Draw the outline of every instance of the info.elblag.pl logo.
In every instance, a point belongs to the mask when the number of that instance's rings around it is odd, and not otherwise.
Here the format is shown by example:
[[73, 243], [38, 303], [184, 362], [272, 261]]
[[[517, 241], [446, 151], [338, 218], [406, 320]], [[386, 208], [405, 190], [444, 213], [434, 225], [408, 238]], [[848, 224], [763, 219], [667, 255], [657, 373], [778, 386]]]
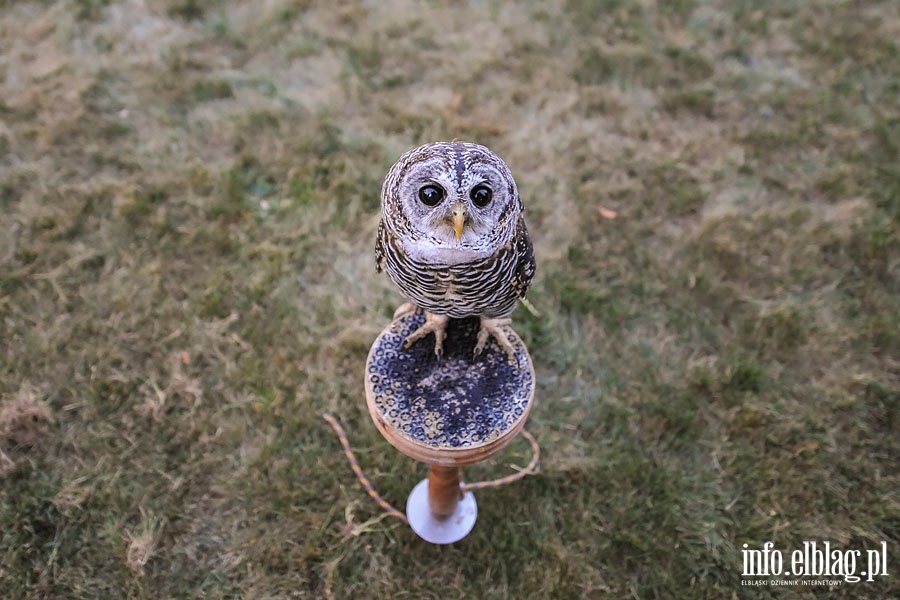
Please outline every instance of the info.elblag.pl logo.
[[742, 557], [742, 576], [746, 578], [766, 577], [799, 578], [791, 580], [781, 579], [742, 580], [742, 585], [840, 585], [844, 582], [855, 583], [864, 580], [870, 582], [888, 575], [887, 566], [887, 542], [881, 542], [880, 547], [863, 551], [856, 549], [844, 550], [834, 547], [828, 542], [804, 541], [802, 547], [789, 552], [784, 552], [774, 548], [773, 542], [766, 542], [761, 549], [751, 549], [748, 544], [743, 544]]

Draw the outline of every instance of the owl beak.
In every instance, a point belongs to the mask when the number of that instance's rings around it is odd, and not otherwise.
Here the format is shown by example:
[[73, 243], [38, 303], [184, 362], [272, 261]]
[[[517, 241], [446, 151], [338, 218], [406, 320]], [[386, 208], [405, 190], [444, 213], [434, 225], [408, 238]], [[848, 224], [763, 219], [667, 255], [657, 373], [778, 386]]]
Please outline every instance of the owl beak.
[[456, 202], [451, 209], [451, 219], [454, 230], [458, 239], [460, 238], [463, 230], [467, 215], [465, 204], [461, 202]]

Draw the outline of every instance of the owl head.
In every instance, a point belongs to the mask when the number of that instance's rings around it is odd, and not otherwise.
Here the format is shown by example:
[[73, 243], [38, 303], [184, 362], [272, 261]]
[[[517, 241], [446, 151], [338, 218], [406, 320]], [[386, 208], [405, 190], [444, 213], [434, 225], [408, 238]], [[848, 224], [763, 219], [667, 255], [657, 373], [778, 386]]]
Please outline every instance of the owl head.
[[513, 236], [522, 207], [515, 182], [507, 165], [492, 151], [478, 144], [463, 142], [439, 142], [422, 145], [402, 155], [389, 171], [382, 190], [382, 222], [402, 240], [409, 252], [430, 248], [445, 251], [487, 253], [508, 241]]

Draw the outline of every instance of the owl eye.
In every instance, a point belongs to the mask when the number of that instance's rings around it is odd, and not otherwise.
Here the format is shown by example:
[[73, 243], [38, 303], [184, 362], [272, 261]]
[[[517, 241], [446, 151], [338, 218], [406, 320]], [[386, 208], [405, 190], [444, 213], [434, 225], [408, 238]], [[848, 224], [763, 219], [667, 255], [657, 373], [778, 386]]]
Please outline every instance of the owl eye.
[[470, 198], [477, 207], [483, 208], [489, 204], [492, 198], [492, 192], [490, 188], [482, 184], [474, 187], [470, 192]]
[[421, 202], [426, 205], [432, 207], [438, 205], [445, 196], [445, 190], [438, 185], [428, 184], [419, 189], [418, 196]]

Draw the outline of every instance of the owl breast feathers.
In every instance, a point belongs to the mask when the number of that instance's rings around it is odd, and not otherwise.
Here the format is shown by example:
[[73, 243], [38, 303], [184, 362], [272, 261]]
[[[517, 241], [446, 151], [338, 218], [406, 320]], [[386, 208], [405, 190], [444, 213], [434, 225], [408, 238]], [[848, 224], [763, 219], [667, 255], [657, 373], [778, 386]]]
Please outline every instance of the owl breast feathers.
[[506, 164], [488, 148], [477, 144], [458, 142], [422, 145], [404, 154], [389, 171], [384, 183], [381, 196], [382, 216], [376, 240], [376, 269], [386, 270], [391, 279], [412, 303], [430, 313], [453, 318], [477, 316], [487, 319], [503, 318], [511, 314], [519, 298], [524, 297], [535, 272], [533, 248], [522, 214], [523, 208], [514, 180]]

